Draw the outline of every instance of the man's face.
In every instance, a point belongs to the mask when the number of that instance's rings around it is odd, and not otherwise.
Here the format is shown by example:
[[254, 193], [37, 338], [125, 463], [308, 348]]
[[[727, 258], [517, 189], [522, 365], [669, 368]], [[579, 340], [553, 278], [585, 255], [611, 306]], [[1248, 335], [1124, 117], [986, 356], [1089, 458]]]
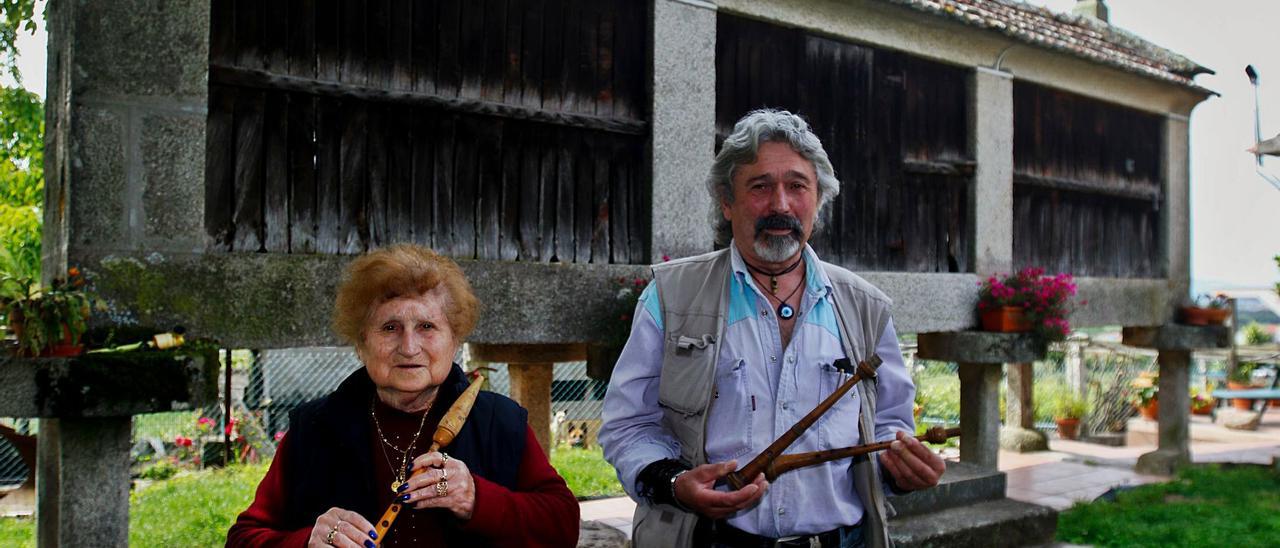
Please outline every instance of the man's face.
[[795, 151], [787, 143], [767, 142], [760, 145], [755, 163], [738, 166], [732, 180], [732, 203], [722, 203], [722, 213], [732, 226], [732, 233], [741, 253], [754, 264], [775, 264], [789, 261], [800, 251], [811, 234], [816, 216], [818, 200], [818, 182], [814, 165]]

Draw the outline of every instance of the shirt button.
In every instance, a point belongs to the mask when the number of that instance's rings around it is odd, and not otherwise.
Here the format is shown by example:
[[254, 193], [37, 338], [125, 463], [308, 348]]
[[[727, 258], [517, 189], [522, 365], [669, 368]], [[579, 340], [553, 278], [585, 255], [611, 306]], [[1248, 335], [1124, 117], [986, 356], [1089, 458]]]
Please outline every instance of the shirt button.
[[778, 514], [781, 515], [785, 515], [786, 511], [785, 508], [779, 508], [778, 510]]
[[789, 408], [789, 402], [782, 402], [781, 407], [783, 408], [781, 409], [788, 410]]
[[768, 311], [762, 309], [761, 312], [760, 311], [762, 317], [767, 317], [768, 315]]
[[770, 357], [770, 361], [772, 362], [776, 362], [776, 356], [771, 355]]

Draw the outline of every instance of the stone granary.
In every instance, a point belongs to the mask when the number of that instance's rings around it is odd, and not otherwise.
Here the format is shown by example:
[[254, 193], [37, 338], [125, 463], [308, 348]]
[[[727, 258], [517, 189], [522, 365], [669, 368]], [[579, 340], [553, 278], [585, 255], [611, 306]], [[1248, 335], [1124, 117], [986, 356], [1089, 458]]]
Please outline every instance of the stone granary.
[[[1031, 265], [1076, 275], [1087, 306], [1072, 317], [1074, 325], [1164, 325], [1189, 287], [1188, 114], [1212, 93], [1192, 80], [1209, 69], [1108, 24], [1102, 2], [1081, 2], [1082, 14], [1067, 16], [1007, 0], [494, 0], [485, 1], [293, 0], [286, 2], [55, 2], [50, 4], [46, 249], [50, 269], [79, 264], [112, 306], [112, 319], [161, 326], [178, 323], [234, 347], [267, 348], [333, 344], [327, 318], [338, 273], [349, 255], [393, 242], [416, 241], [458, 258], [487, 308], [472, 340], [488, 360], [545, 363], [579, 356], [581, 343], [600, 339], [606, 322], [595, 312], [613, 299], [613, 279], [645, 274], [647, 263], [711, 250], [711, 204], [702, 184], [718, 140], [745, 111], [770, 105], [806, 115], [826, 143], [843, 186], [815, 243], [819, 254], [864, 276], [891, 295], [900, 333], [957, 333], [973, 328], [979, 279]], [[982, 356], [998, 367], [964, 368], [968, 419], [962, 459], [992, 469], [994, 398], [982, 395], [1000, 376], [1000, 356]], [[520, 389], [538, 395], [545, 367], [531, 369]]]

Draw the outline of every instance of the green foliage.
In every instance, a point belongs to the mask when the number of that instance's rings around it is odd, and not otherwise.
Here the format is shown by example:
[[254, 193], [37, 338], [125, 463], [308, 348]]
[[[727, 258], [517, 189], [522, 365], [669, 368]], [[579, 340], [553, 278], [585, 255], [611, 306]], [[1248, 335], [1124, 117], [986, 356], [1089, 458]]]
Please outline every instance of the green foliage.
[[623, 489], [616, 476], [615, 469], [604, 459], [601, 447], [583, 448], [559, 446], [552, 451], [550, 460], [552, 465], [565, 480], [570, 490], [578, 497], [618, 496], [624, 493]]
[[258, 484], [266, 473], [267, 464], [230, 467], [180, 475], [168, 480], [135, 490], [131, 495], [129, 545], [137, 547], [200, 546], [221, 546], [225, 544], [226, 534], [238, 514], [246, 508], [252, 500]]
[[1228, 380], [1232, 382], [1243, 384], [1252, 384], [1252, 375], [1258, 364], [1254, 362], [1242, 362], [1237, 365], [1236, 369], [1228, 374]]
[[1055, 398], [1053, 405], [1054, 410], [1053, 414], [1055, 419], [1061, 419], [1070, 418], [1081, 419], [1088, 413], [1088, 404], [1086, 400], [1068, 391], [1064, 391]]
[[43, 187], [43, 140], [44, 120], [43, 105], [38, 96], [23, 89], [0, 87], [0, 273], [38, 279], [40, 270]]
[[139, 476], [144, 479], [155, 480], [166, 480], [175, 476], [179, 470], [176, 465], [166, 460], [161, 460], [143, 469]]
[[1273, 337], [1261, 324], [1256, 321], [1252, 321], [1243, 328], [1244, 341], [1246, 345], [1254, 346], [1266, 344], [1272, 342]]
[[1142, 486], [1118, 495], [1116, 502], [1097, 502], [1078, 504], [1059, 516], [1057, 541], [1083, 545], [1141, 547], [1190, 546], [1273, 546], [1280, 535], [1280, 473], [1260, 467], [1220, 468], [1185, 468], [1173, 482]]
[[21, 82], [21, 75], [17, 67], [17, 56], [16, 41], [20, 31], [34, 33], [36, 29], [35, 10], [35, 0], [0, 0], [0, 71], [5, 71], [14, 77], [15, 81]]
[[76, 267], [68, 271], [68, 278], [56, 278], [48, 288], [42, 288], [34, 279], [6, 274], [0, 275], [0, 305], [18, 340], [18, 353], [34, 356], [63, 341], [76, 346], [86, 330], [90, 309], [91, 296], [83, 289], [85, 282]]
[[[131, 493], [129, 513], [129, 547], [220, 547], [225, 545], [227, 532], [237, 515], [249, 505], [267, 468], [267, 464], [230, 467], [180, 475], [136, 489]], [[33, 520], [26, 518], [0, 518], [0, 546], [35, 546], [35, 529]]]

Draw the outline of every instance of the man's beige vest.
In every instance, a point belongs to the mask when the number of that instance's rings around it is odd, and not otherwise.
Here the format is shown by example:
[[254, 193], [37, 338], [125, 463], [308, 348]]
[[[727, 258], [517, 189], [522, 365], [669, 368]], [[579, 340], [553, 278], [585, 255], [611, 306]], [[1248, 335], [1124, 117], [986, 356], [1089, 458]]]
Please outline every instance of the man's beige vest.
[[[728, 249], [654, 266], [653, 270], [658, 287], [664, 328], [663, 363], [659, 383], [659, 404], [664, 414], [664, 424], [681, 443], [681, 460], [694, 466], [708, 463], [705, 452], [706, 423], [714, 386], [714, 373], [726, 323], [731, 273], [731, 256]], [[845, 353], [852, 361], [864, 361], [874, 350], [889, 321], [891, 300], [875, 287], [843, 268], [821, 263], [831, 283]], [[698, 516], [669, 505], [653, 505], [638, 503], [633, 520], [633, 540], [636, 547], [690, 547]], [[868, 547], [888, 547], [887, 511], [877, 460], [863, 456], [853, 461], [855, 488], [864, 506], [864, 541]], [[875, 440], [876, 390], [874, 380], [861, 382], [859, 430], [862, 440]]]

